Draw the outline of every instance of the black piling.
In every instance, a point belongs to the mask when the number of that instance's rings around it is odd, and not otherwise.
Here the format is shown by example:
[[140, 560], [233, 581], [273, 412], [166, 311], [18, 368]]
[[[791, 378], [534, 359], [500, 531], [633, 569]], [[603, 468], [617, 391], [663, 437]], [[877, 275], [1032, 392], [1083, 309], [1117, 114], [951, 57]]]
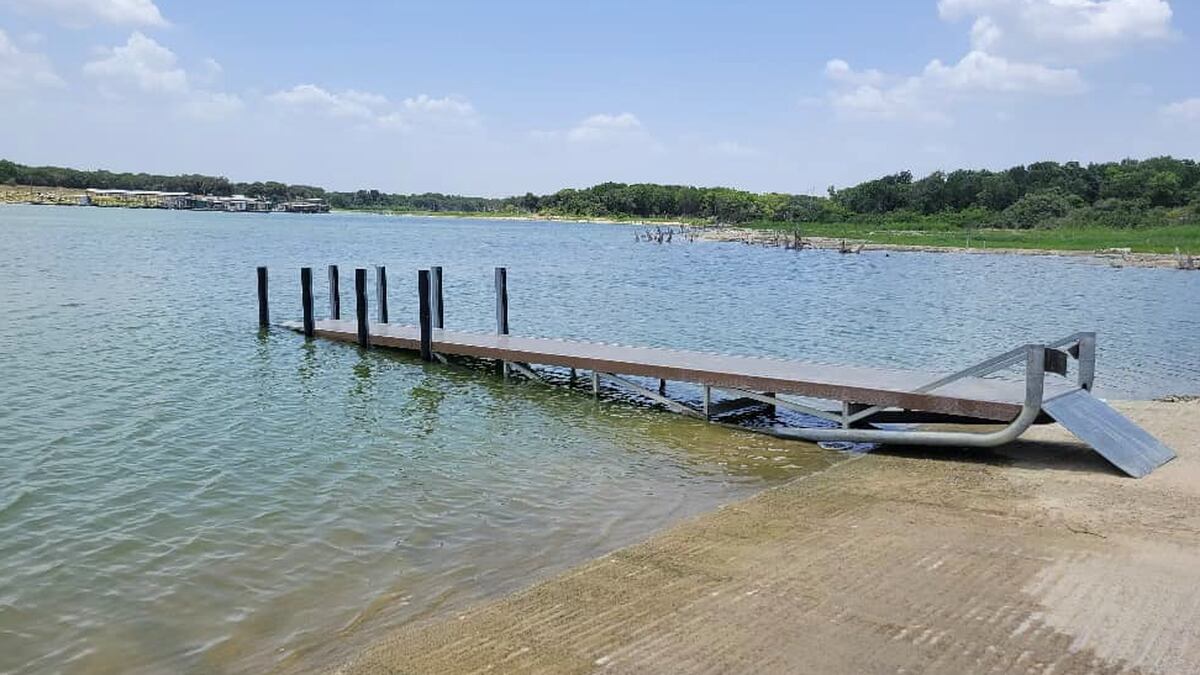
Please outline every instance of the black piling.
[[314, 332], [313, 296], [312, 289], [312, 267], [301, 267], [301, 284], [303, 319], [303, 332], [306, 338], [313, 338]]
[[355, 268], [355, 287], [357, 330], [358, 344], [364, 348], [370, 345], [367, 297], [367, 270], [363, 268]]
[[[503, 267], [495, 267], [495, 276], [496, 306], [497, 334], [502, 335], [509, 335], [507, 280], [507, 269]], [[497, 374], [507, 378], [508, 370], [506, 362], [497, 361]]]
[[507, 279], [507, 269], [503, 267], [496, 267], [495, 272], [496, 308], [497, 334], [504, 335], [509, 334], [508, 306]]
[[432, 326], [437, 329], [444, 329], [443, 280], [443, 268], [440, 266], [435, 266], [431, 268], [431, 288], [430, 292], [431, 300], [431, 308]]
[[330, 318], [334, 320], [340, 320], [341, 316], [340, 307], [340, 278], [338, 265], [328, 265], [328, 272], [329, 296], [329, 310]]
[[422, 360], [428, 362], [433, 360], [432, 339], [432, 323], [430, 281], [430, 272], [426, 270], [419, 270], [418, 276], [419, 316], [420, 352]]
[[257, 284], [259, 315], [259, 325], [260, 329], [265, 329], [269, 328], [269, 314], [268, 273], [268, 268], [260, 265], [257, 269]]
[[381, 265], [376, 265], [376, 289], [378, 308], [378, 321], [385, 324], [389, 322], [388, 311], [388, 294], [386, 268]]

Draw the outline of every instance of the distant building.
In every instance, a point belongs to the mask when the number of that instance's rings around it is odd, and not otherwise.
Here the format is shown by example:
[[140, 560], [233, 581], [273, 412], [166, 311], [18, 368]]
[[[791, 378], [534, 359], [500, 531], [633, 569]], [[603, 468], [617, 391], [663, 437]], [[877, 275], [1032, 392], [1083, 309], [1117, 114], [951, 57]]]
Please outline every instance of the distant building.
[[208, 195], [195, 195], [185, 192], [170, 192], [162, 191], [88, 188], [79, 200], [79, 205], [145, 208], [186, 209], [212, 211], [265, 213], [272, 211], [272, 203], [265, 199], [243, 195], [222, 196]]
[[330, 207], [323, 199], [317, 198], [310, 198], [308, 199], [294, 200], [281, 204], [278, 208], [278, 210], [297, 213], [329, 213]]
[[236, 212], [269, 212], [272, 204], [266, 200], [243, 195], [219, 196], [206, 195], [193, 197], [193, 208], [200, 210]]

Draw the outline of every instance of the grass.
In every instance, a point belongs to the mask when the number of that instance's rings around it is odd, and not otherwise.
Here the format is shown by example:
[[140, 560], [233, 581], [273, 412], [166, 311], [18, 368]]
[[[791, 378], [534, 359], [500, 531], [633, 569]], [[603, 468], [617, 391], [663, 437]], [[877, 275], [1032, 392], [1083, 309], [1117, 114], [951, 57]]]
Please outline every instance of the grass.
[[[1176, 249], [1188, 254], [1200, 253], [1200, 224], [1142, 227], [1136, 228], [1068, 227], [1048, 229], [1014, 230], [1010, 229], [970, 229], [926, 223], [892, 223], [880, 224], [835, 223], [831, 224], [806, 224], [798, 228], [802, 236], [856, 239], [873, 243], [941, 247], [1005, 248], [1094, 251], [1113, 248], [1128, 248], [1136, 252], [1159, 253], [1174, 253]], [[797, 229], [794, 224], [762, 222], [746, 225], [751, 228], [776, 230], [789, 233]]]

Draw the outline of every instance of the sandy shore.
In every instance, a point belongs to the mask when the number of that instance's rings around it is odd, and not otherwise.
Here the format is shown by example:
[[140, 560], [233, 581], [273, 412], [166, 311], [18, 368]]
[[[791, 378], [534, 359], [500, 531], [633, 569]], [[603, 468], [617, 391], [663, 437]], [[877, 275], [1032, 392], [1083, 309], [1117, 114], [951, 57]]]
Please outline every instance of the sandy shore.
[[[1115, 250], [1100, 251], [994, 247], [966, 247], [873, 243], [851, 238], [803, 237], [806, 247], [825, 250], [841, 250], [844, 246], [852, 250], [985, 254], [1011, 254], [1045, 256], [1059, 256], [1086, 259], [1101, 264], [1114, 267], [1134, 267], [1184, 269], [1189, 263], [1194, 266], [1200, 261], [1171, 254], [1150, 253]], [[729, 227], [713, 227], [693, 230], [697, 239], [710, 241], [735, 242], [765, 246], [786, 246], [793, 243], [790, 235], [782, 231]]]
[[1141, 481], [1122, 477], [1058, 426], [1037, 428], [1024, 441], [993, 451], [898, 451], [862, 456], [698, 518], [509, 597], [448, 618], [405, 626], [340, 667], [342, 673], [589, 672], [1111, 672], [1200, 672], [1200, 401], [1123, 403], [1117, 406], [1174, 447], [1180, 457]]

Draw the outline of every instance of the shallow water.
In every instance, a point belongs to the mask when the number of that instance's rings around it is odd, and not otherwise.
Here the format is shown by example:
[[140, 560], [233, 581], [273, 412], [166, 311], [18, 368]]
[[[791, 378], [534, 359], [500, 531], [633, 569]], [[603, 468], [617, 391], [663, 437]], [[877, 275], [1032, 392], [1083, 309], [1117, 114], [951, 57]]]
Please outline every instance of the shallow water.
[[[512, 329], [519, 333], [863, 364], [952, 368], [1021, 343], [1091, 328], [1101, 332], [1097, 388], [1103, 396], [1142, 397], [1200, 390], [1200, 275], [1166, 270], [1112, 269], [1075, 259], [937, 254], [841, 255], [707, 243], [638, 244], [628, 226], [341, 215], [252, 215], [8, 206], [0, 215], [0, 362], [0, 672], [233, 671], [333, 656], [391, 626], [490, 597], [645, 536], [664, 525], [839, 460], [838, 454], [696, 423], [673, 415], [532, 385], [507, 384], [478, 371], [424, 365], [409, 356], [256, 331], [254, 265], [271, 266], [273, 317], [294, 318], [298, 313], [298, 267], [341, 262], [345, 295], [355, 265], [388, 264], [393, 321], [413, 320], [417, 267], [445, 266], [447, 327], [486, 330], [492, 327], [491, 269], [508, 265]], [[318, 283], [317, 308], [325, 308], [324, 283]]]

